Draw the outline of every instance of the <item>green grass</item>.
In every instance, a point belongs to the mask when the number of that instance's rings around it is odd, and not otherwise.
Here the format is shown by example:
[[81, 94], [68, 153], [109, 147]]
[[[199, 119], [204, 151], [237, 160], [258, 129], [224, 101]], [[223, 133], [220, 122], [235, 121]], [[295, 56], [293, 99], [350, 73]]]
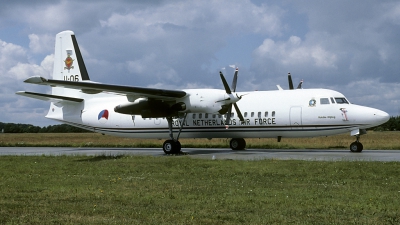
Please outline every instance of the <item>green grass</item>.
[[283, 161], [269, 160], [249, 161], [213, 160], [192, 159], [186, 156], [152, 157], [124, 156], [98, 156], [94, 157], [80, 156], [1, 156], [0, 161], [0, 224], [289, 224], [400, 224], [400, 181], [399, 176], [400, 162], [351, 162]]

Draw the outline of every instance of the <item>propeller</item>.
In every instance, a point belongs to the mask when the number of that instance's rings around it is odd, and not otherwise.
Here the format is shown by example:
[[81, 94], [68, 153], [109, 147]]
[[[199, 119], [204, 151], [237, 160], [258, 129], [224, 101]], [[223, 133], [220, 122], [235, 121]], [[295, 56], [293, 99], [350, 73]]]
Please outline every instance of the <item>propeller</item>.
[[301, 89], [302, 88], [303, 80], [303, 78], [298, 85], [297, 88], [297, 89]]
[[289, 89], [292, 90], [294, 89], [291, 75], [292, 74], [288, 73], [288, 79], [289, 85]]
[[[226, 92], [230, 97], [224, 100], [238, 99], [235, 102], [231, 103], [229, 103], [227, 111], [228, 114], [227, 115], [226, 124], [229, 124], [232, 110], [232, 105], [234, 106], [240, 120], [240, 121], [244, 121], [244, 118], [236, 103], [238, 101], [243, 97], [236, 94], [238, 93], [235, 93], [236, 89], [237, 80], [238, 74], [238, 69], [236, 69], [235, 72], [232, 84], [233, 93], [231, 90], [224, 76], [220, 70], [220, 76]], [[234, 93], [235, 95], [232, 94]]]
[[[292, 74], [288, 73], [288, 77], [289, 89], [291, 90], [295, 89], [294, 88], [291, 75]], [[297, 87], [297, 89], [301, 89], [302, 87], [303, 80], [301, 80]]]

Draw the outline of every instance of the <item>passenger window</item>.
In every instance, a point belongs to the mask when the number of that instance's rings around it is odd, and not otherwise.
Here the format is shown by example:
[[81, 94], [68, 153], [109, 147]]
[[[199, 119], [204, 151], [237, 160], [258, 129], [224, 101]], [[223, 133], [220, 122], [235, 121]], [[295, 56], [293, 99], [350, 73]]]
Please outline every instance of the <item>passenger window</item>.
[[216, 118], [216, 115], [214, 114], [213, 113], [212, 118]]
[[349, 104], [347, 100], [344, 98], [335, 98], [336, 103], [339, 104]]
[[330, 104], [329, 99], [327, 98], [320, 98], [320, 104]]
[[254, 112], [251, 112], [251, 117], [254, 117]]
[[247, 112], [245, 112], [244, 115], [244, 117], [247, 117]]
[[258, 112], [258, 118], [261, 118], [261, 112]]
[[268, 117], [268, 111], [265, 112], [265, 117]]
[[219, 113], [218, 118], [222, 118], [222, 114], [221, 116]]
[[333, 98], [331, 96], [330, 100], [331, 98], [331, 103], [334, 104], [335, 104], [335, 102]]
[[193, 114], [192, 117], [194, 119], [196, 119], [196, 114]]
[[199, 114], [199, 119], [203, 118], [202, 117], [202, 114], [200, 112]]
[[275, 117], [275, 111], [272, 111], [272, 117]]
[[207, 120], [208, 116], [208, 113], [205, 113], [205, 117]]

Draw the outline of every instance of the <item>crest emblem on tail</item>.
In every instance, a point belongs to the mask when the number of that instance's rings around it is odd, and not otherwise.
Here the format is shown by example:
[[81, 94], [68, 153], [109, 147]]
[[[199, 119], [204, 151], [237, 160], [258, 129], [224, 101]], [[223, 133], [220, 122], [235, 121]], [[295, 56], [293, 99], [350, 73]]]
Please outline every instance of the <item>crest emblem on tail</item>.
[[64, 70], [67, 70], [65, 69], [69, 70], [74, 68], [73, 65], [74, 58], [73, 60], [68, 52], [68, 55], [66, 59], [64, 60], [65, 64]]

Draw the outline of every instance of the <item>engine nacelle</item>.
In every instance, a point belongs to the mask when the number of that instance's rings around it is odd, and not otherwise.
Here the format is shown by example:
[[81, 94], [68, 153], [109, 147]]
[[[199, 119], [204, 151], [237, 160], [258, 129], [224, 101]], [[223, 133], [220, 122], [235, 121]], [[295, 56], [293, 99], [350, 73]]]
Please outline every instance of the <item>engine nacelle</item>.
[[162, 117], [175, 116], [177, 112], [177, 111], [173, 110], [171, 106], [163, 101], [159, 100], [140, 100], [138, 101], [121, 104], [115, 107], [114, 110], [115, 112], [123, 114], [136, 115], [140, 115], [144, 118], [151, 118]]
[[227, 112], [228, 110], [227, 106], [229, 105], [231, 97], [226, 94], [224, 90], [214, 89], [187, 89], [183, 91], [185, 91], [189, 95], [181, 100], [185, 105], [186, 110], [182, 110], [183, 112], [200, 113], [223, 114]]
[[177, 116], [178, 112], [186, 110], [186, 104], [182, 102], [176, 103], [172, 105], [160, 100], [151, 100], [143, 99], [138, 101], [121, 104], [115, 107], [114, 111], [118, 113], [132, 115], [140, 115], [144, 118], [153, 118], [162, 117]]

